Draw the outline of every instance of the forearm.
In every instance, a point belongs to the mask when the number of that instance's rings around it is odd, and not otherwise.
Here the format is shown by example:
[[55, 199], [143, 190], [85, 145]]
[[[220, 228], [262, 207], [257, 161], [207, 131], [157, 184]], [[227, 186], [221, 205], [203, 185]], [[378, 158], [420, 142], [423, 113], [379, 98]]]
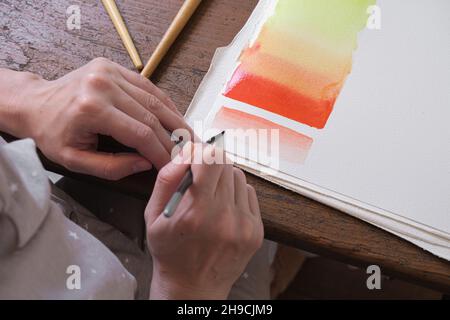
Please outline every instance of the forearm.
[[0, 131], [10, 134], [19, 138], [32, 137], [32, 124], [29, 116], [33, 109], [35, 102], [35, 95], [41, 84], [44, 80], [38, 76], [27, 72], [19, 72], [0, 68]]

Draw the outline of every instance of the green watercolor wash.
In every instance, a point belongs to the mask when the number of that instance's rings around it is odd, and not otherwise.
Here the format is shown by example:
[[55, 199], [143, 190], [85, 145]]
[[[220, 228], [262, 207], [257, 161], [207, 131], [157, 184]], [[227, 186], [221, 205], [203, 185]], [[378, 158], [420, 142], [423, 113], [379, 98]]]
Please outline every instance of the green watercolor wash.
[[368, 17], [367, 11], [368, 7], [375, 4], [377, 0], [279, 0], [276, 6], [275, 14], [269, 18], [265, 25], [268, 28], [287, 32], [291, 35], [300, 30], [304, 33], [319, 37], [320, 41], [325, 41], [328, 45], [344, 46], [356, 43], [356, 35], [365, 27]]

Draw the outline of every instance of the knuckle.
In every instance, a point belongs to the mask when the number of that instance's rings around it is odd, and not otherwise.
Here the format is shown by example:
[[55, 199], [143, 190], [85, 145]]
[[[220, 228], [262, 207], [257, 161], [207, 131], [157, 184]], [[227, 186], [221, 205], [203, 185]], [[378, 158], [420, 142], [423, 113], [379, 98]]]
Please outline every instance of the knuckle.
[[151, 128], [157, 128], [160, 124], [158, 119], [155, 115], [150, 112], [146, 112], [144, 116], [144, 123]]
[[90, 114], [95, 113], [98, 109], [98, 102], [96, 98], [93, 95], [89, 94], [83, 94], [78, 97], [78, 99], [74, 112], [81, 114]]
[[255, 229], [253, 224], [249, 222], [245, 223], [242, 223], [240, 233], [241, 231], [241, 239], [244, 243], [248, 243], [251, 244], [252, 240], [253, 238], [254, 240]]
[[255, 189], [252, 185], [247, 184], [247, 186], [248, 194], [255, 198], [258, 202], [258, 197], [257, 193]]
[[256, 191], [254, 187], [251, 185], [247, 184], [248, 191], [256, 195]]
[[103, 177], [107, 179], [109, 179], [111, 177], [112, 173], [111, 166], [109, 162], [105, 162], [103, 166], [102, 173]]
[[158, 183], [164, 185], [171, 185], [172, 183], [172, 174], [170, 169], [166, 166], [159, 171], [157, 179], [158, 179]]
[[42, 77], [40, 75], [33, 73], [29, 71], [24, 71], [22, 74], [25, 79], [29, 81], [38, 80], [42, 79]]
[[143, 86], [141, 87], [152, 89], [152, 88], [154, 85], [151, 80], [144, 76], [145, 75], [139, 74], [139, 79], [138, 79], [140, 86]]
[[201, 220], [197, 215], [186, 213], [188, 214], [185, 214], [179, 219], [178, 224], [179, 228], [185, 232], [190, 234], [194, 234], [198, 232], [200, 230], [201, 226]]
[[104, 166], [103, 164], [102, 175], [103, 177], [108, 180], [115, 181], [119, 179], [119, 177], [116, 171], [113, 167], [112, 162], [110, 159], [109, 161], [105, 161]]
[[107, 58], [101, 57], [97, 57], [91, 61], [91, 65], [92, 69], [100, 71], [107, 71], [109, 68], [111, 64], [111, 63]]
[[138, 82], [139, 80], [140, 84], [146, 84], [147, 82], [151, 82], [151, 80], [146, 77], [141, 73], [138, 73], [138, 79], [139, 77]]
[[255, 252], [256, 251], [262, 247], [264, 239], [263, 233], [260, 233], [260, 234], [252, 240], [252, 248]]
[[236, 178], [237, 178], [241, 181], [246, 181], [246, 177], [244, 173], [241, 169], [237, 168], [233, 168], [233, 172]]
[[239, 243], [249, 251], [255, 251], [261, 247], [264, 237], [264, 233], [262, 223], [257, 221], [250, 216], [246, 216], [240, 221], [239, 226]]
[[164, 239], [166, 235], [165, 233], [166, 231], [165, 230], [161, 228], [155, 227], [155, 225], [151, 225], [148, 223], [146, 223], [146, 230], [148, 242], [149, 249], [156, 249], [158, 243], [160, 243], [162, 239]]
[[220, 228], [216, 233], [219, 241], [227, 245], [231, 245], [238, 244], [240, 243], [239, 234], [239, 233], [235, 227], [236, 226], [235, 222], [232, 217], [227, 215], [223, 214], [221, 220], [219, 217], [217, 224]]
[[163, 98], [163, 103], [165, 103], [167, 105], [175, 105], [171, 98], [166, 94], [168, 93], [162, 92]]
[[85, 84], [88, 89], [100, 90], [104, 90], [108, 88], [110, 84], [110, 80], [106, 72], [104, 72], [99, 70], [95, 70], [93, 71], [88, 73], [85, 78], [84, 81]]
[[151, 128], [144, 125], [139, 125], [141, 126], [137, 126], [136, 131], [136, 135], [138, 139], [144, 140], [148, 140], [153, 136], [153, 132]]
[[148, 110], [155, 112], [161, 111], [162, 105], [158, 98], [151, 94], [146, 94], [148, 95], [145, 95], [144, 107]]
[[166, 92], [162, 91], [160, 91], [160, 100], [162, 105], [169, 108], [174, 110], [175, 112], [179, 113], [179, 111], [176, 106], [172, 99], [170, 97]]
[[252, 246], [255, 250], [259, 249], [262, 245], [264, 240], [264, 227], [261, 220], [259, 220], [256, 224], [254, 231], [254, 236], [252, 240], [251, 241]]

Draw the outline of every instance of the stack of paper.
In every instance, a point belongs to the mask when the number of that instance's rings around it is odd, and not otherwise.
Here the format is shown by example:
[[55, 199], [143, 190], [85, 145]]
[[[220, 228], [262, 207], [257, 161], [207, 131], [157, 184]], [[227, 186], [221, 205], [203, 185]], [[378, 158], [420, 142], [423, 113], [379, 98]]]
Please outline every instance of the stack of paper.
[[217, 51], [210, 69], [193, 100], [186, 117], [198, 135], [206, 138], [216, 131], [226, 129], [225, 149], [241, 167], [272, 182], [336, 208], [395, 234], [443, 258], [450, 260], [450, 94], [450, 21], [447, 14], [450, 10], [450, 2], [446, 0], [411, 0], [406, 3], [400, 0], [260, 0], [250, 19], [229, 47]]

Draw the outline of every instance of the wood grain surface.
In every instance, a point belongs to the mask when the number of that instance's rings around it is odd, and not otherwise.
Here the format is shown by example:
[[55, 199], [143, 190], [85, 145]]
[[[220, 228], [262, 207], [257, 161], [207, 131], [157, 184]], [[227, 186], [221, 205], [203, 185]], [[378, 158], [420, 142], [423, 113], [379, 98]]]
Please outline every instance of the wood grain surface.
[[[267, 238], [366, 268], [369, 264], [378, 264], [384, 274], [412, 281], [445, 292], [450, 292], [450, 264], [397, 237], [336, 210], [281, 188], [254, 176], [248, 175], [249, 182], [255, 186], [260, 200]], [[50, 80], [55, 79], [83, 65], [95, 57], [104, 56], [133, 70], [132, 64], [122, 43], [100, 1], [84, 0], [0, 0], [0, 66], [16, 70], [35, 72]], [[256, 4], [258, 0], [205, 0], [158, 69], [152, 80], [170, 95], [181, 111], [185, 111], [208, 68], [216, 48], [227, 45], [242, 27]], [[182, 0], [117, 0], [119, 8], [145, 64], [182, 4]], [[101, 183], [141, 197], [148, 197], [156, 174], [150, 173], [129, 178], [117, 183], [107, 183], [97, 179], [82, 177], [96, 183]], [[65, 10], [71, 5], [79, 5], [81, 10], [81, 29], [69, 31], [66, 26], [68, 15]], [[68, 173], [46, 161], [47, 167], [74, 176], [80, 176]]]

